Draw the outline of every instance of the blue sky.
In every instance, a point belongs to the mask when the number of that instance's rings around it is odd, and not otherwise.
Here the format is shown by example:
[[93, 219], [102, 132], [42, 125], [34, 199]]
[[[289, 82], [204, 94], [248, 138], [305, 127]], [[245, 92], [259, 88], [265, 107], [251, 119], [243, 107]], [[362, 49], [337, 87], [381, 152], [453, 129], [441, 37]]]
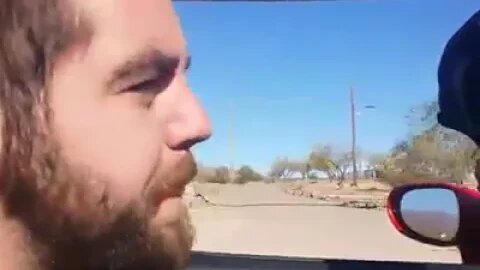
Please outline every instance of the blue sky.
[[402, 199], [401, 204], [401, 209], [404, 211], [410, 210], [421, 211], [443, 211], [453, 215], [458, 216], [459, 212], [459, 204], [456, 196], [454, 192], [448, 189], [434, 188], [431, 189], [428, 188], [424, 189], [420, 189], [412, 190], [406, 193]]
[[[193, 60], [189, 76], [190, 85], [206, 107], [213, 123], [214, 135], [210, 140], [194, 149], [198, 160], [206, 165], [248, 164], [265, 173], [274, 159], [279, 156], [288, 156], [295, 160], [305, 158], [312, 146], [318, 143], [331, 144], [347, 150], [350, 142], [348, 90], [350, 85], [355, 86], [357, 106], [375, 105], [378, 109], [363, 111], [357, 119], [358, 145], [365, 152], [385, 152], [408, 132], [404, 116], [410, 107], [435, 98], [437, 89], [436, 68], [443, 46], [454, 31], [480, 7], [478, 0], [376, 0], [352, 1], [297, 3], [198, 3], [177, 2], [175, 6], [179, 15]], [[235, 154], [229, 150], [229, 137], [233, 126]]]

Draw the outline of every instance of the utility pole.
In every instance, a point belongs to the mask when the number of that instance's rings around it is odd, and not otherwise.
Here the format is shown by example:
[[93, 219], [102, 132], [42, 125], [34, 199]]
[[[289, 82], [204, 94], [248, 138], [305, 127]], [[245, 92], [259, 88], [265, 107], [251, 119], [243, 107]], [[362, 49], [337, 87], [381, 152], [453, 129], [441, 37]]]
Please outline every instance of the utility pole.
[[352, 85], [350, 88], [350, 97], [351, 117], [351, 121], [352, 143], [351, 147], [352, 165], [352, 186], [357, 186], [357, 174], [356, 153], [356, 113], [354, 97], [354, 89]]
[[230, 179], [233, 180], [235, 176], [235, 166], [234, 162], [235, 156], [235, 138], [234, 121], [235, 117], [234, 110], [234, 103], [232, 100], [230, 104], [229, 123], [230, 128], [229, 133], [229, 138], [228, 142], [230, 155]]

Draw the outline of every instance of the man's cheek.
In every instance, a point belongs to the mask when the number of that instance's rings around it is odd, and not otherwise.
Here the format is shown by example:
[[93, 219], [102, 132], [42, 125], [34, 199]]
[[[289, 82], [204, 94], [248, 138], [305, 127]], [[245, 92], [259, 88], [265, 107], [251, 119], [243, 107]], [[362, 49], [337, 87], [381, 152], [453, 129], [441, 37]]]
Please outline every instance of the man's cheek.
[[92, 173], [97, 174], [108, 180], [107, 187], [111, 196], [119, 202], [123, 202], [127, 203], [140, 194], [146, 181], [159, 160], [159, 147], [153, 132], [135, 123], [126, 123], [122, 124], [114, 121], [109, 122], [106, 118], [103, 122], [86, 128], [89, 132], [91, 137], [78, 133], [72, 134], [71, 141], [71, 145], [76, 144], [70, 153], [72, 160], [83, 164], [92, 171]]
[[[150, 177], [153, 173], [159, 161], [159, 156], [155, 150], [154, 143], [148, 143], [148, 136], [124, 136], [111, 143], [109, 148], [102, 149], [102, 153], [96, 153], [101, 157], [98, 164], [92, 164], [92, 166], [96, 166], [98, 170], [104, 173], [109, 180], [108, 188], [114, 197], [120, 201], [131, 204], [131, 200], [136, 200], [142, 193]], [[105, 153], [114, 153], [110, 155]]]

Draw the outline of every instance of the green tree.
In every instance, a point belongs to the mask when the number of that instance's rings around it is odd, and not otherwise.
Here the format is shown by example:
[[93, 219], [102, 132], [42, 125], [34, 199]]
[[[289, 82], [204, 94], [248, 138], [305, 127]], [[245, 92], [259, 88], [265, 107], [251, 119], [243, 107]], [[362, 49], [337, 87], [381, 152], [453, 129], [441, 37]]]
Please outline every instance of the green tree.
[[410, 134], [408, 139], [396, 145], [393, 149], [390, 158], [394, 161], [389, 169], [395, 168], [395, 174], [391, 170], [389, 174], [392, 179], [404, 179], [401, 181], [406, 181], [407, 176], [413, 181], [419, 181], [422, 179], [444, 179], [455, 182], [463, 183], [466, 178], [472, 173], [479, 155], [476, 145], [467, 137], [460, 133], [443, 127], [437, 123], [436, 118], [438, 111], [438, 106], [436, 102], [428, 102], [411, 109], [408, 115], [409, 122]]
[[346, 178], [346, 174], [348, 169], [351, 165], [351, 156], [349, 152], [334, 151], [332, 146], [328, 145], [317, 145], [311, 152], [309, 156], [309, 162], [311, 169], [319, 170], [325, 173], [329, 178], [331, 182], [337, 180], [337, 184], [341, 187]]
[[324, 172], [328, 177], [331, 182], [337, 178], [336, 173], [336, 165], [333, 161], [333, 152], [331, 146], [325, 145], [317, 145], [312, 151], [309, 156], [308, 162], [311, 168], [312, 169]]
[[291, 173], [289, 170], [289, 163], [288, 158], [284, 157], [280, 157], [275, 160], [272, 164], [270, 170], [269, 176], [276, 178], [288, 178]]
[[230, 171], [228, 167], [226, 166], [222, 166], [215, 169], [215, 177], [209, 182], [220, 183], [226, 183], [230, 182]]
[[302, 179], [308, 179], [311, 168], [310, 164], [308, 162], [302, 161], [289, 161], [288, 164], [288, 170], [293, 173], [297, 173], [301, 175]]
[[237, 174], [234, 180], [235, 183], [243, 184], [244, 183], [256, 181], [261, 181], [263, 178], [263, 176], [257, 172], [253, 170], [250, 166], [244, 165], [237, 171]]

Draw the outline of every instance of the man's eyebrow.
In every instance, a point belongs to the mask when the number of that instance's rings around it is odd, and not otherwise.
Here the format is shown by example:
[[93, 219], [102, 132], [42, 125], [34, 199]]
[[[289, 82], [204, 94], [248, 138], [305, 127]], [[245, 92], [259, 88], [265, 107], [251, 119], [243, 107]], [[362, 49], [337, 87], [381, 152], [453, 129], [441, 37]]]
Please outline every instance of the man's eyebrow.
[[[113, 71], [106, 85], [110, 87], [122, 80], [140, 75], [146, 72], [154, 72], [161, 74], [173, 73], [181, 62], [181, 58], [177, 56], [170, 56], [158, 50], [150, 49], [132, 57]], [[186, 69], [190, 64], [190, 57], [187, 57], [184, 68]]]

